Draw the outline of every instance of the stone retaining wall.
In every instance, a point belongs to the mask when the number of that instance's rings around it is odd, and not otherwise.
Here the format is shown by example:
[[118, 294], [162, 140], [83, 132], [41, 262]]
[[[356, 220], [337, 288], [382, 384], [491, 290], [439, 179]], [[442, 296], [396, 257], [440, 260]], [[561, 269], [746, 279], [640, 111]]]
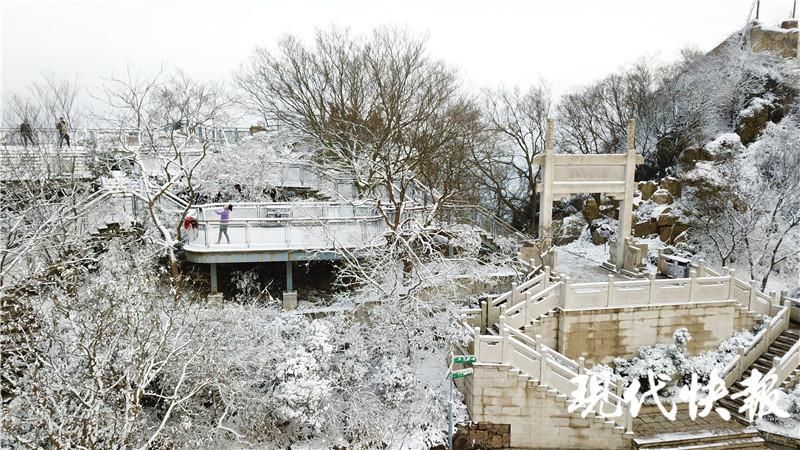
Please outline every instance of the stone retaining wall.
[[689, 343], [688, 350], [691, 355], [714, 349], [724, 340], [730, 337], [735, 330], [738, 306], [734, 300], [725, 302], [684, 304], [563, 311], [559, 315], [559, 326], [557, 340], [557, 350], [571, 358], [585, 357], [587, 362], [595, 363], [609, 363], [616, 357], [630, 358], [636, 355], [640, 347], [661, 343], [672, 343], [674, 330], [682, 327], [687, 328], [693, 338]]
[[630, 447], [630, 440], [622, 432], [600, 418], [589, 417], [581, 418], [579, 413], [568, 413], [567, 408], [568, 404], [565, 396], [558, 396], [546, 386], [539, 386], [529, 381], [527, 376], [521, 375], [507, 366], [478, 364], [474, 366], [474, 375], [458, 381], [462, 388], [472, 420], [479, 423], [487, 422], [510, 425], [510, 448], [568, 449], [572, 448], [589, 449], [626, 449]]

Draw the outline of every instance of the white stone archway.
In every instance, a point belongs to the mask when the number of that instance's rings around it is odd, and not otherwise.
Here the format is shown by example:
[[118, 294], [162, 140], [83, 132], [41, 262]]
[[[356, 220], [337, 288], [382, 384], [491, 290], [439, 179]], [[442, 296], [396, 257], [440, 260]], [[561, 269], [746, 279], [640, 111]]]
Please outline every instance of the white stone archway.
[[549, 240], [552, 232], [552, 211], [553, 201], [578, 193], [602, 193], [616, 199], [622, 199], [619, 211], [619, 229], [617, 234], [615, 268], [620, 271], [624, 263], [624, 251], [632, 229], [632, 216], [633, 198], [636, 187], [634, 179], [636, 165], [643, 163], [643, 157], [635, 151], [635, 121], [628, 121], [626, 151], [622, 154], [555, 154], [554, 149], [554, 120], [548, 119], [544, 153], [535, 157], [534, 162], [542, 167], [542, 182], [536, 186], [540, 196], [539, 229], [540, 239]]

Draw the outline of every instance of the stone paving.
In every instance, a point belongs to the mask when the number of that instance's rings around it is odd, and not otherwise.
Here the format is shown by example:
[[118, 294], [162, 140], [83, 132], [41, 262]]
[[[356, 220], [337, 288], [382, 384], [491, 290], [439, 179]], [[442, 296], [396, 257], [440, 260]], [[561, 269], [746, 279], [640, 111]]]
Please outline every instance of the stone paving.
[[690, 418], [686, 404], [679, 404], [676, 421], [670, 421], [654, 406], [644, 406], [633, 422], [635, 441], [639, 444], [658, 442], [666, 443], [670, 441], [695, 438], [699, 441], [706, 437], [729, 436], [734, 439], [739, 435], [752, 434], [755, 430], [751, 427], [741, 424], [732, 419], [726, 422], [713, 411], [706, 417], [696, 417], [695, 421]]

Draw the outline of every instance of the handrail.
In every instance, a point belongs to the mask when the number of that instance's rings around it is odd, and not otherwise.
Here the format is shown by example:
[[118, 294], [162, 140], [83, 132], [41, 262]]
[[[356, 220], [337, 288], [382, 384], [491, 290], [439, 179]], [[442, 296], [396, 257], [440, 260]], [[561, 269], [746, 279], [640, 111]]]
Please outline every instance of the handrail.
[[440, 206], [440, 212], [443, 213], [447, 210], [469, 210], [474, 211], [479, 214], [492, 223], [493, 226], [505, 230], [506, 234], [513, 236], [522, 242], [531, 241], [531, 242], [535, 240], [530, 236], [525, 234], [514, 228], [501, 219], [496, 216], [481, 205], [475, 205], [459, 203], [446, 203]]
[[[578, 376], [585, 373], [583, 358], [575, 362], [544, 345], [541, 341], [524, 334], [505, 323], [505, 317], [500, 317], [500, 336], [481, 335], [478, 327], [470, 329], [474, 332], [473, 351], [477, 360], [475, 366], [499, 364], [515, 368], [543, 386], [547, 386], [563, 395], [570, 396], [578, 387], [573, 380]], [[618, 404], [621, 410], [621, 417], [606, 417], [630, 434], [634, 431], [630, 404], [614, 392], [609, 392], [609, 402], [601, 401], [593, 412], [601, 414], [605, 411], [613, 410]]]

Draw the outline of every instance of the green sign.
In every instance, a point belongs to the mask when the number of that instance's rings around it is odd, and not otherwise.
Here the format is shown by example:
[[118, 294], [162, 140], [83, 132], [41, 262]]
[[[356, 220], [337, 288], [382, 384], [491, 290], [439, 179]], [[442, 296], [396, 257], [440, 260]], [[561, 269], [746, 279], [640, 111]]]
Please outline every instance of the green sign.
[[473, 355], [461, 355], [457, 356], [454, 356], [452, 362], [455, 363], [471, 364], [477, 362], [477, 358]]
[[456, 370], [450, 372], [450, 378], [455, 379], [459, 378], [463, 378], [465, 377], [473, 374], [473, 370], [472, 368], [468, 368], [466, 369]]

